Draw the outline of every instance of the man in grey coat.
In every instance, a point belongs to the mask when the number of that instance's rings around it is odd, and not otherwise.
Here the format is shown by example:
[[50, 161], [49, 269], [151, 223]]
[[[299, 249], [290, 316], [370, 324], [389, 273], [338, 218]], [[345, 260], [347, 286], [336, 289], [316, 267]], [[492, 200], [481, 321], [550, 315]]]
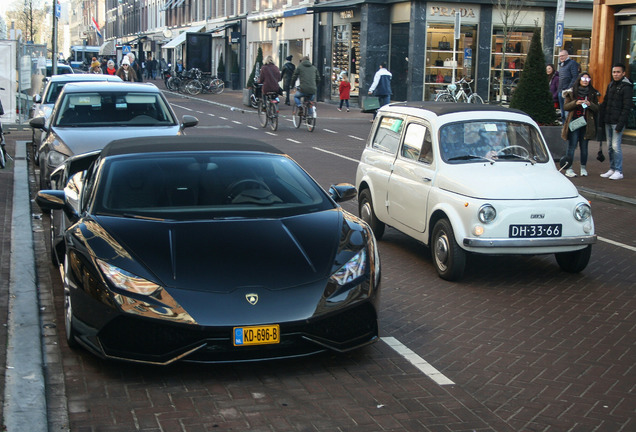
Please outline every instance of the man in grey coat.
[[567, 114], [563, 107], [564, 99], [562, 92], [572, 87], [576, 81], [579, 74], [579, 64], [575, 61], [569, 58], [569, 52], [563, 49], [559, 54], [560, 67], [558, 72], [559, 73], [558, 97], [562, 123], [565, 123], [565, 121]]

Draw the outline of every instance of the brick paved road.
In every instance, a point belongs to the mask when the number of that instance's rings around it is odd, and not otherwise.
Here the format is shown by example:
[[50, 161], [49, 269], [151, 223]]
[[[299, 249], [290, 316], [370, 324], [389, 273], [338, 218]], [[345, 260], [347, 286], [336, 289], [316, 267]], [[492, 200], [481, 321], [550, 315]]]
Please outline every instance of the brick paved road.
[[[383, 343], [346, 356], [325, 355], [294, 361], [233, 365], [176, 365], [163, 369], [98, 360], [82, 350], [71, 351], [58, 336], [71, 431], [130, 431], [134, 430], [241, 431], [377, 431], [625, 431], [635, 429], [634, 365], [636, 361], [635, 253], [605, 242], [595, 245], [591, 266], [581, 275], [562, 274], [552, 257], [498, 257], [472, 259], [462, 284], [447, 283], [436, 277], [426, 247], [389, 228], [380, 246], [383, 268], [382, 335], [397, 338], [457, 384], [440, 387]], [[308, 144], [300, 146], [282, 139], [279, 143], [324, 185], [334, 180], [333, 175], [350, 171], [350, 163], [313, 152], [309, 146], [322, 146], [352, 156], [360, 150], [319, 131], [312, 134], [293, 133]], [[594, 201], [597, 230], [602, 237], [634, 246], [636, 210]], [[62, 328], [59, 278], [45, 253], [45, 229], [35, 226], [40, 287], [55, 293], [58, 330]], [[366, 136], [362, 122], [348, 125], [345, 133]], [[60, 390], [61, 375], [52, 374], [53, 390]], [[223, 125], [217, 117], [209, 125]]]

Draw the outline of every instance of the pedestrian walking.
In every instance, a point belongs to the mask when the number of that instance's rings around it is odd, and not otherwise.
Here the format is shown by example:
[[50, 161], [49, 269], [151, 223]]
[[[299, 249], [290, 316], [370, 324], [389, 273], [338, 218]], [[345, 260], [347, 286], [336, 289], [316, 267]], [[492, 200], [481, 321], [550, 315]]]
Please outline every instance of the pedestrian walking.
[[583, 72], [578, 78], [573, 87], [564, 91], [564, 108], [568, 111], [568, 115], [562, 129], [562, 138], [568, 141], [568, 146], [566, 157], [571, 164], [564, 174], [569, 177], [577, 177], [572, 167], [574, 156], [577, 146], [580, 146], [580, 174], [582, 177], [588, 175], [586, 167], [588, 156], [588, 145], [589, 139], [595, 139], [597, 131], [596, 118], [596, 114], [599, 109], [599, 99], [600, 93], [593, 87], [589, 73]]
[[157, 75], [158, 63], [156, 59], [151, 57], [148, 62], [148, 67], [151, 79], [156, 80]]
[[610, 165], [610, 169], [600, 176], [614, 180], [620, 180], [624, 178], [623, 174], [622, 139], [623, 131], [627, 124], [630, 112], [633, 108], [633, 85], [625, 75], [625, 65], [621, 63], [616, 63], [612, 68], [612, 80], [608, 86], [601, 107], [601, 118], [603, 119], [608, 145], [608, 149]]
[[564, 100], [562, 92], [572, 87], [577, 80], [579, 73], [579, 64], [575, 61], [569, 58], [569, 54], [567, 50], [562, 50], [559, 54], [559, 58], [560, 62], [559, 66], [559, 74], [558, 97], [562, 123], [564, 123], [566, 119], [566, 112], [563, 105], [564, 104]]
[[292, 86], [293, 86], [292, 77], [296, 67], [292, 62], [293, 57], [294, 56], [290, 55], [286, 57], [286, 61], [283, 66], [281, 71], [283, 82], [283, 88], [285, 92], [285, 104], [290, 106], [290, 94]]
[[116, 75], [120, 77], [123, 81], [128, 82], [136, 82], [136, 75], [134, 70], [130, 66], [130, 58], [127, 56], [123, 56], [122, 64], [118, 70], [117, 69]]
[[135, 81], [139, 82], [143, 82], [142, 69], [139, 63], [136, 59], [134, 54], [132, 53], [128, 53], [127, 55], [129, 58], [129, 63], [130, 67], [135, 73]]
[[350, 97], [351, 85], [348, 79], [347, 73], [345, 72], [340, 75], [339, 92], [340, 99], [340, 103], [338, 111], [342, 111], [343, 103], [346, 104], [346, 109], [348, 113], [350, 111], [349, 102]]
[[117, 71], [116, 67], [115, 69], [115, 64], [113, 60], [108, 60], [107, 63], [107, 65], [105, 73], [109, 75], [115, 75]]
[[[380, 108], [381, 107], [390, 103], [390, 98], [392, 94], [391, 85], [392, 74], [386, 68], [387, 66], [385, 62], [382, 62], [379, 67], [378, 71], [375, 73], [373, 82], [367, 93], [370, 95], [378, 96]], [[377, 111], [375, 111], [373, 115], [373, 119], [377, 116]]]
[[550, 91], [553, 97], [554, 106], [555, 110], [560, 107], [559, 102], [558, 96], [559, 76], [559, 72], [555, 68], [554, 64], [547, 64], [546, 67], [546, 72], [548, 80]]

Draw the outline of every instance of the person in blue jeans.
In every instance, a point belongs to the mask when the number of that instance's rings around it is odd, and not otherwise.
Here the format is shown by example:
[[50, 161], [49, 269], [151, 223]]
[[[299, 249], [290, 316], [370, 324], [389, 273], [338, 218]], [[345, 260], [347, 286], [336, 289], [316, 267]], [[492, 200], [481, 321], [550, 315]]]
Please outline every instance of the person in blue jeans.
[[[373, 82], [368, 92], [369, 95], [374, 95], [378, 97], [380, 107], [381, 107], [390, 103], [390, 99], [392, 94], [391, 85], [392, 74], [386, 68], [386, 63], [382, 62], [379, 67], [378, 71], [375, 73]], [[376, 110], [373, 115], [373, 119], [378, 114]]]
[[[580, 148], [580, 172], [581, 176], [587, 176], [586, 164], [588, 157], [588, 145], [589, 139], [595, 139], [596, 135], [596, 130], [595, 115], [599, 109], [599, 99], [600, 93], [592, 86], [591, 77], [587, 72], [581, 73], [573, 86], [563, 92], [564, 98], [564, 107], [568, 114], [562, 130], [562, 138], [568, 141], [568, 147], [566, 155], [570, 165], [564, 174], [568, 177], [575, 177], [576, 175], [572, 167], [575, 151], [578, 145]], [[572, 121], [582, 117], [585, 119], [586, 124], [574, 130], [570, 128]]]
[[621, 146], [623, 132], [628, 120], [630, 111], [633, 109], [633, 85], [625, 76], [625, 65], [621, 63], [616, 63], [612, 68], [612, 80], [608, 86], [606, 92], [601, 108], [602, 115], [605, 125], [605, 129], [608, 146], [610, 169], [600, 176], [614, 180], [619, 180], [623, 179], [623, 162]]

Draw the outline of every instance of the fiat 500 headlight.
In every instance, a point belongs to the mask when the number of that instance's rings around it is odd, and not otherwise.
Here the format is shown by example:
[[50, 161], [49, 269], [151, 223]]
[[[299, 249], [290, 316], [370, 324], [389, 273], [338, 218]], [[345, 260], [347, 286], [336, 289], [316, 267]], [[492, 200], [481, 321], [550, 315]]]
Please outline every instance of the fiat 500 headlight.
[[483, 223], [491, 223], [496, 217], [497, 212], [493, 206], [489, 204], [485, 204], [480, 207], [480, 208], [478, 212], [478, 216], [479, 220]]
[[589, 204], [587, 203], [579, 203], [575, 208], [574, 212], [574, 216], [577, 221], [584, 221], [588, 220], [591, 216], [591, 208]]

